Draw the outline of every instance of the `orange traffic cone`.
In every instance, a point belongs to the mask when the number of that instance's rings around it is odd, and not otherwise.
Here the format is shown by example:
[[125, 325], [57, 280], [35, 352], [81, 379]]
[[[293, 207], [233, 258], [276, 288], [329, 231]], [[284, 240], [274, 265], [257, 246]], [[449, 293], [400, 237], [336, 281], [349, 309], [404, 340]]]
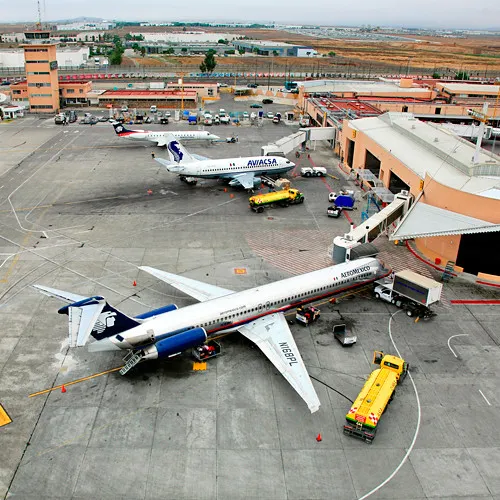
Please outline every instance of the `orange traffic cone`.
[[136, 287], [137, 285], [137, 283], [135, 279], [133, 282], [133, 286]]
[[61, 386], [61, 391], [62, 393], [66, 393], [67, 391], [64, 385]]
[[234, 198], [234, 194], [230, 194], [230, 198]]
[[321, 433], [319, 433], [316, 438], [317, 443], [318, 442], [321, 442], [322, 440], [322, 438]]

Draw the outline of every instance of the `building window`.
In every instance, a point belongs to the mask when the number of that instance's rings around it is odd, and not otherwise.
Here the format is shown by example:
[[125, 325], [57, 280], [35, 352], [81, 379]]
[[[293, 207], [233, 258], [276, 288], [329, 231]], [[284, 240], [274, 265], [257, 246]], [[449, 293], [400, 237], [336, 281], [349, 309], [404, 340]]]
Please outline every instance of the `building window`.
[[13, 90], [13, 93], [14, 95], [21, 94], [21, 90]]
[[83, 94], [83, 89], [79, 89], [79, 93], [82, 94]]
[[69, 94], [71, 94], [75, 92], [75, 89], [66, 89], [66, 92]]
[[27, 72], [28, 75], [48, 75], [51, 73], [47, 72]]
[[49, 87], [52, 85], [49, 83], [40, 82], [38, 83], [28, 83], [28, 87], [34, 87], [38, 88], [43, 87]]
[[25, 48], [25, 52], [48, 52], [48, 49], [44, 48]]
[[53, 106], [51, 105], [33, 105], [32, 104], [31, 109], [53, 109]]
[[26, 63], [47, 63], [50, 61], [46, 60], [26, 60]]
[[31, 97], [47, 97], [51, 98], [52, 96], [52, 94], [46, 94], [40, 93], [42, 94], [31, 94]]

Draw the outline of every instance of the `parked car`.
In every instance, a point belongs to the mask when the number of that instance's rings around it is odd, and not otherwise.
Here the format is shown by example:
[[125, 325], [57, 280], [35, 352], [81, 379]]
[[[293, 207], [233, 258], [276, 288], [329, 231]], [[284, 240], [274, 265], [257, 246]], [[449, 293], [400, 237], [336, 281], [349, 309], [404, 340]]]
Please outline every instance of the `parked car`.
[[273, 102], [273, 100], [268, 98], [266, 98], [262, 100], [262, 103], [265, 104], [272, 104]]
[[274, 118], [274, 114], [270, 111], [266, 113], [266, 117], [269, 119], [273, 119]]
[[251, 88], [256, 88], [259, 86], [255, 83], [251, 83], [246, 85], [248, 86], [246, 87]]
[[244, 113], [243, 111], [242, 117], [243, 115], [243, 119], [249, 119], [249, 113], [245, 111]]
[[123, 112], [128, 112], [129, 109], [128, 106], [125, 105], [121, 107], [120, 111]]
[[225, 114], [223, 117], [221, 114], [220, 119], [220, 123], [223, 124], [229, 124], [230, 122], [230, 116]]
[[213, 121], [214, 125], [218, 125], [220, 124], [220, 120], [219, 115], [216, 114], [213, 119]]
[[168, 118], [171, 117], [171, 112], [169, 111], [165, 111], [164, 114], [164, 116]]
[[258, 103], [254, 103], [250, 105], [250, 108], [254, 108], [255, 109], [264, 107], [260, 104]]

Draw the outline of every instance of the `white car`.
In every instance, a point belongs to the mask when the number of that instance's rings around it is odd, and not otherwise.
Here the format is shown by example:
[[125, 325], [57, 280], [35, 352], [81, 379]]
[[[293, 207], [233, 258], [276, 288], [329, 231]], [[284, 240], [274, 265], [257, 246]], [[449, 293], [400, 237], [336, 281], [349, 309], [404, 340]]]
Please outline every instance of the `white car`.
[[230, 122], [230, 116], [226, 115], [222, 116], [221, 114], [220, 117], [220, 123], [223, 124], [229, 124]]
[[268, 113], [267, 111], [266, 117], [269, 119], [273, 119], [274, 117], [274, 116], [273, 112], [269, 111]]
[[242, 116], [243, 116], [243, 119], [249, 119], [249, 113], [245, 111]]
[[382, 285], [379, 285], [374, 288], [374, 294], [375, 298], [383, 300], [387, 302], [392, 303], [392, 292], [391, 288], [386, 287]]

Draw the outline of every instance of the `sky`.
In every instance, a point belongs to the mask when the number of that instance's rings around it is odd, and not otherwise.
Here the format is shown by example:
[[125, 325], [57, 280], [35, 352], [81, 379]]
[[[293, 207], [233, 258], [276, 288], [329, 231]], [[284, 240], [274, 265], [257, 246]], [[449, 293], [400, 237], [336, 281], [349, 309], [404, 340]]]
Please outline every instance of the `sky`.
[[[186, 2], [173, 2], [159, 0], [40, 0], [43, 21], [50, 20], [70, 19], [83, 16], [103, 18], [109, 20], [180, 21], [226, 21], [249, 22], [270, 22], [298, 24], [316, 24], [338, 26], [356, 26], [365, 25], [380, 26], [479, 29], [500, 28], [500, 0], [481, 0], [477, 1], [463, 0], [405, 0], [358, 0], [354, 2], [344, 2], [324, 0], [249, 0], [190, 0]], [[37, 19], [37, 0], [22, 0], [18, 2], [9, 2], [1, 1], [1, 22], [31, 22]]]

